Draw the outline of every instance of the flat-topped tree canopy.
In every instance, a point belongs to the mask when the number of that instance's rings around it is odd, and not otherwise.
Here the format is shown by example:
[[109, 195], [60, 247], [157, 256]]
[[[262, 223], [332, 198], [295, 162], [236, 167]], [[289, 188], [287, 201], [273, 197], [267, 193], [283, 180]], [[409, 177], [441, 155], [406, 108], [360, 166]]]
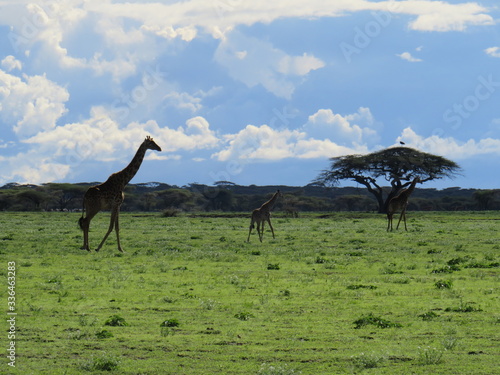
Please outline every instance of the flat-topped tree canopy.
[[[424, 152], [408, 147], [391, 147], [372, 153], [363, 155], [359, 154], [339, 156], [331, 158], [330, 168], [322, 171], [314, 182], [334, 186], [344, 179], [352, 180], [366, 187], [375, 197], [379, 205], [379, 212], [385, 212], [388, 201], [402, 189], [407, 188], [416, 177], [420, 177], [420, 183], [443, 178], [453, 178], [461, 172], [460, 165], [444, 157]], [[383, 196], [383, 190], [378, 182], [381, 178], [390, 183], [392, 188], [385, 200]]]

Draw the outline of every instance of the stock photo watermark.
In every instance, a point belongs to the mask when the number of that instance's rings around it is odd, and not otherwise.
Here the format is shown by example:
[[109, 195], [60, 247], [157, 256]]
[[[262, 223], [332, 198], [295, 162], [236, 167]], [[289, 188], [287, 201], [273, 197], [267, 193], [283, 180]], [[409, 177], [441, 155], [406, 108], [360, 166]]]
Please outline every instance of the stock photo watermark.
[[47, 26], [50, 21], [52, 12], [50, 8], [42, 3], [36, 4], [32, 3], [27, 6], [30, 12], [29, 16], [23, 16], [20, 28], [16, 31], [12, 30], [8, 35], [8, 39], [15, 52], [18, 53], [26, 51], [29, 45], [34, 42], [37, 37]]
[[393, 19], [393, 12], [395, 12], [397, 7], [397, 3], [389, 3], [388, 9], [384, 11], [371, 11], [372, 20], [368, 21], [363, 27], [353, 27], [354, 34], [352, 42], [340, 42], [339, 47], [347, 63], [351, 63], [353, 55], [358, 55], [372, 44], [373, 40], [382, 34], [383, 30], [389, 26]]
[[8, 327], [6, 337], [7, 341], [7, 345], [6, 349], [7, 351], [8, 366], [12, 367], [16, 367], [16, 327], [17, 323], [16, 319], [17, 315], [16, 304], [16, 263], [12, 261], [7, 263], [7, 319]]
[[461, 102], [453, 104], [451, 108], [447, 109], [443, 114], [443, 118], [444, 122], [450, 124], [452, 130], [458, 130], [461, 126], [464, 120], [470, 117], [472, 113], [477, 111], [480, 107], [482, 102], [486, 101], [491, 98], [494, 93], [500, 88], [500, 81], [495, 81], [494, 76], [490, 74], [486, 77], [482, 76], [482, 75], [477, 78], [477, 84], [472, 93], [464, 98]]
[[145, 102], [154, 90], [164, 81], [164, 77], [166, 77], [166, 73], [161, 71], [158, 64], [155, 68], [148, 67], [144, 73], [140, 84], [136, 86], [128, 93], [123, 94], [122, 96], [114, 101], [112, 105], [112, 110], [119, 120], [125, 120], [130, 115], [131, 111], [139, 107], [140, 104]]

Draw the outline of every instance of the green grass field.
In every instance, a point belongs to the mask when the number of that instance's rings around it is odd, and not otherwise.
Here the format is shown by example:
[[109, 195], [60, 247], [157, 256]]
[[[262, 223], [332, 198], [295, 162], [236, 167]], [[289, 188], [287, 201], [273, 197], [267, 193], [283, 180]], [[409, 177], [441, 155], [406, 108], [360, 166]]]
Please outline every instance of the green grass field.
[[[408, 213], [408, 231], [386, 232], [385, 216], [376, 214], [311, 214], [297, 218], [273, 217], [276, 239], [267, 230], [262, 244], [255, 233], [247, 244], [249, 216], [185, 216], [165, 218], [157, 214], [121, 213], [121, 239], [125, 254], [118, 253], [113, 232], [100, 253], [81, 251], [82, 234], [77, 227], [77, 213], [0, 213], [0, 273], [4, 276], [0, 293], [4, 314], [1, 339], [3, 352], [0, 373], [15, 374], [250, 374], [496, 374], [500, 360], [500, 321], [499, 282], [500, 216], [499, 212]], [[91, 222], [90, 244], [95, 248], [107, 229], [110, 213], [101, 213]], [[9, 366], [9, 342], [15, 341], [15, 367]], [[9, 329], [9, 306], [15, 314], [15, 326]], [[9, 270], [9, 262], [15, 262], [15, 271]], [[13, 289], [15, 299], [8, 299]]]

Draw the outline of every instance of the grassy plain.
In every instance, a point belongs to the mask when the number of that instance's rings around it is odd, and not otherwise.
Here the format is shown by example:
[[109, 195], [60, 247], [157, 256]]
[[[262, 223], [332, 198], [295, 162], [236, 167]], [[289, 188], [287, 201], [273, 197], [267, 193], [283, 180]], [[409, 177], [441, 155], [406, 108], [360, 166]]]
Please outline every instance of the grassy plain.
[[[500, 317], [499, 284], [500, 212], [409, 213], [409, 231], [386, 232], [385, 216], [367, 213], [311, 214], [297, 218], [273, 217], [276, 239], [267, 230], [262, 244], [255, 233], [247, 244], [249, 218], [243, 216], [185, 216], [165, 218], [157, 214], [121, 213], [121, 239], [125, 254], [117, 252], [114, 232], [99, 253], [80, 250], [82, 234], [77, 227], [78, 213], [5, 213], [0, 214], [0, 271], [3, 280], [0, 295], [4, 316], [0, 338], [3, 353], [0, 360], [0, 372], [11, 374], [204, 374], [495, 374], [500, 362]], [[8, 262], [15, 262], [16, 322], [16, 368], [8, 366], [7, 351], [10, 341], [7, 337]], [[110, 213], [101, 213], [92, 221], [90, 240], [95, 249], [107, 228]]]

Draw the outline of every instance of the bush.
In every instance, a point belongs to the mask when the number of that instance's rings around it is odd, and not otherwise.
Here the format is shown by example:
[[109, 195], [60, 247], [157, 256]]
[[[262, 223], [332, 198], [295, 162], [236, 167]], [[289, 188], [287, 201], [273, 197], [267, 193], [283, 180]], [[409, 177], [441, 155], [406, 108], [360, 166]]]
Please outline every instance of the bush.
[[249, 320], [250, 318], [254, 317], [251, 313], [247, 312], [242, 312], [235, 314], [235, 316], [234, 317], [240, 320], [245, 321]]
[[113, 337], [113, 334], [110, 332], [106, 330], [103, 330], [98, 332], [97, 331], [96, 336], [97, 338], [102, 339]]
[[180, 326], [180, 324], [178, 320], [176, 319], [168, 319], [166, 320], [160, 324], [160, 327], [176, 327]]
[[435, 286], [439, 289], [451, 289], [452, 287], [452, 281], [448, 280], [438, 280], [435, 284]]
[[360, 355], [356, 356], [352, 356], [351, 359], [353, 362], [354, 367], [358, 369], [364, 369], [375, 368], [379, 366], [385, 359], [383, 356], [379, 356], [374, 354], [369, 354], [361, 353]]
[[120, 361], [115, 357], [105, 353], [98, 357], [94, 357], [81, 365], [81, 368], [86, 371], [112, 371], [117, 369], [119, 365]]
[[419, 364], [424, 365], [435, 365], [441, 363], [444, 352], [444, 350], [436, 349], [438, 348], [433, 348], [428, 346], [423, 348], [419, 346], [418, 359]]
[[298, 375], [302, 373], [293, 369], [289, 368], [287, 364], [281, 365], [274, 365], [263, 363], [257, 375]]
[[423, 314], [418, 315], [418, 317], [422, 318], [425, 321], [429, 321], [435, 318], [439, 317], [440, 316], [432, 311], [429, 311]]
[[398, 323], [394, 323], [382, 318], [374, 316], [371, 312], [370, 314], [357, 320], [352, 323], [355, 324], [355, 329], [358, 329], [367, 325], [373, 325], [379, 328], [390, 328], [394, 327], [397, 328], [402, 327], [402, 325]]
[[129, 325], [125, 320], [124, 318], [118, 315], [112, 315], [105, 321], [104, 325], [109, 326], [127, 326]]

